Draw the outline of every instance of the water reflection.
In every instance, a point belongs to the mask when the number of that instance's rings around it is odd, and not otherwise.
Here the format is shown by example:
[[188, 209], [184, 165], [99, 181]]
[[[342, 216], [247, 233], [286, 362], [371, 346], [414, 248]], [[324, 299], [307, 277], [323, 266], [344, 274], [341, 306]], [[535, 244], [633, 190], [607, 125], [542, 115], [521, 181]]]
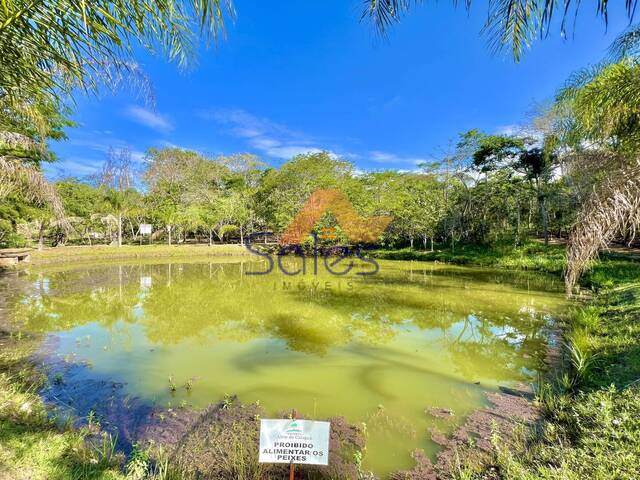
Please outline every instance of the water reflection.
[[[188, 401], [201, 406], [221, 398], [226, 393], [237, 393], [242, 401], [260, 401], [273, 412], [293, 407], [317, 415], [344, 415], [352, 421], [392, 426], [371, 434], [367, 464], [381, 473], [410, 466], [410, 451], [418, 446], [432, 453], [437, 449], [425, 432], [431, 421], [423, 412], [429, 406], [448, 407], [463, 415], [482, 403], [482, 392], [501, 383], [525, 379], [545, 355], [546, 329], [563, 302], [560, 283], [555, 278], [406, 262], [382, 262], [378, 275], [335, 277], [321, 271], [318, 276], [289, 277], [277, 272], [264, 276], [245, 276], [242, 271], [261, 269], [234, 260], [184, 263], [128, 263], [32, 272], [28, 289], [14, 299], [14, 319], [57, 339], [55, 353], [91, 363], [94, 374], [121, 381], [127, 394], [158, 402]], [[166, 381], [169, 374], [180, 384], [191, 378], [198, 378], [192, 391], [169, 392]], [[390, 437], [398, 449], [391, 452], [384, 446]], [[416, 435], [407, 435], [407, 424]]]

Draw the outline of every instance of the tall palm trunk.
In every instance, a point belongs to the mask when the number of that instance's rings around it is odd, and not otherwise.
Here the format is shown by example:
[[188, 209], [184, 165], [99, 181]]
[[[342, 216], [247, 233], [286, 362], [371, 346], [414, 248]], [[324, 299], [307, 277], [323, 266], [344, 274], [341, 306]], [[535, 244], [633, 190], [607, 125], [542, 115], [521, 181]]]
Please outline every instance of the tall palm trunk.
[[543, 231], [543, 235], [545, 246], [548, 246], [549, 242], [548, 214], [546, 206], [546, 198], [544, 194], [539, 194], [538, 199], [539, 207], [542, 221]]
[[43, 250], [44, 244], [45, 221], [44, 220], [40, 222], [39, 231], [38, 249], [39, 251]]
[[536, 186], [538, 206], [539, 208], [542, 223], [543, 231], [543, 235], [545, 246], [549, 245], [548, 219], [548, 214], [546, 206], [546, 197], [543, 191], [541, 190], [540, 179], [536, 178], [535, 184]]
[[119, 212], [118, 215], [118, 247], [121, 247], [122, 245], [122, 213]]

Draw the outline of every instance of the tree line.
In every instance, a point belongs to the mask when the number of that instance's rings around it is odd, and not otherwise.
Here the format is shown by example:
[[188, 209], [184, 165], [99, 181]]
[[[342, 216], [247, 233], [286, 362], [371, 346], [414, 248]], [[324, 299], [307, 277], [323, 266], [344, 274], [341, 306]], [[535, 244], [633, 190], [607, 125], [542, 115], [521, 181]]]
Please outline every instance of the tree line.
[[[500, 136], [471, 132], [463, 137], [455, 153], [439, 161], [441, 166], [412, 173], [379, 172], [361, 175], [346, 161], [323, 157], [322, 162], [335, 162], [327, 175], [299, 175], [298, 166], [314, 156], [296, 157], [279, 169], [257, 168], [238, 173], [224, 161], [199, 162], [197, 152], [150, 151], [150, 163], [139, 179], [128, 184], [130, 176], [117, 161], [99, 182], [62, 182], [54, 188], [41, 174], [40, 163], [54, 160], [46, 141], [64, 139], [64, 128], [70, 126], [68, 107], [78, 92], [96, 93], [107, 87], [131, 85], [152, 105], [153, 88], [132, 55], [139, 46], [160, 54], [184, 67], [194, 56], [198, 39], [217, 40], [226, 20], [235, 15], [232, 3], [213, 0], [151, 2], [147, 0], [98, 1], [94, 2], [10, 0], [0, 10], [0, 189], [0, 242], [5, 245], [17, 244], [34, 235], [18, 233], [18, 223], [39, 221], [38, 242], [53, 236], [53, 243], [69, 241], [74, 217], [94, 222], [109, 209], [116, 222], [118, 242], [129, 240], [126, 225], [134, 223], [130, 199], [139, 196], [140, 218], [154, 223], [173, 241], [206, 230], [222, 239], [237, 227], [240, 237], [256, 228], [281, 229], [308, 190], [329, 181], [344, 187], [355, 205], [361, 210], [395, 214], [396, 219], [382, 241], [394, 245], [434, 239], [445, 242], [492, 241], [506, 235], [516, 240], [533, 231], [548, 239], [550, 233], [564, 234], [574, 218], [568, 245], [567, 289], [571, 289], [597, 252], [619, 236], [631, 241], [640, 223], [640, 27], [632, 26], [615, 41], [603, 61], [574, 74], [536, 121], [540, 135]], [[536, 36], [544, 36], [558, 18], [562, 28], [585, 4], [574, 0], [553, 1], [527, 2], [507, 0], [490, 4], [485, 30], [496, 48], [510, 48], [516, 61]], [[363, 16], [371, 19], [380, 31], [398, 21], [420, 2], [366, 0]], [[166, 172], [176, 160], [200, 166], [219, 183], [212, 193], [195, 186], [183, 187]], [[86, 195], [90, 208], [76, 216], [69, 197]], [[633, 22], [637, 1], [630, 0], [616, 6]], [[594, 3], [596, 13], [606, 21], [611, 2], [599, 0]], [[98, 223], [79, 230], [96, 239], [113, 235], [99, 232]], [[297, 182], [292, 190], [274, 183], [279, 180]], [[433, 203], [430, 195], [439, 190], [442, 202]], [[212, 199], [224, 207], [209, 209]]]
[[[210, 244], [231, 241], [241, 242], [257, 232], [283, 233], [312, 192], [322, 189], [337, 189], [345, 193], [361, 216], [388, 215], [394, 218], [378, 243], [382, 246], [433, 249], [436, 242], [454, 247], [458, 242], [491, 243], [503, 241], [518, 244], [530, 236], [567, 236], [575, 213], [576, 191], [570, 188], [567, 175], [556, 175], [558, 163], [544, 156], [532, 137], [492, 135], [471, 131], [463, 135], [451, 156], [418, 167], [413, 171], [360, 171], [350, 162], [325, 152], [298, 155], [278, 167], [270, 167], [254, 155], [245, 154], [211, 157], [198, 152], [176, 148], [150, 148], [141, 166], [135, 163], [127, 150], [110, 150], [99, 173], [83, 179], [70, 178], [56, 182], [55, 187], [66, 213], [66, 224], [59, 222], [51, 208], [33, 206], [17, 192], [9, 197], [0, 215], [0, 241], [2, 245], [121, 244], [142, 241], [139, 231], [140, 224], [153, 224], [153, 241], [172, 243], [197, 242]], [[347, 243], [341, 228], [329, 210], [315, 228], [324, 243]]]

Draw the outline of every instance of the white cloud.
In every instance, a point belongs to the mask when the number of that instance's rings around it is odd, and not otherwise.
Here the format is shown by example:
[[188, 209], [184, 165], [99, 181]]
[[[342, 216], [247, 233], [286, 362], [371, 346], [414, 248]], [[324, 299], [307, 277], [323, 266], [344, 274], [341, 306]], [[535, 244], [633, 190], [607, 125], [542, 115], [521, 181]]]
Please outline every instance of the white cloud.
[[280, 142], [271, 138], [265, 137], [257, 136], [250, 139], [249, 143], [256, 148], [267, 151], [268, 150], [282, 146]]
[[512, 125], [508, 125], [498, 126], [496, 129], [496, 134], [501, 135], [514, 135], [519, 133], [522, 131], [522, 127], [520, 125], [514, 124], [510, 124]]
[[156, 143], [164, 147], [171, 148], [180, 148], [179, 146], [172, 142], [167, 140], [157, 140]]
[[307, 135], [265, 118], [260, 118], [241, 109], [227, 109], [200, 113], [203, 118], [215, 121], [228, 127], [228, 133], [243, 140], [251, 147], [270, 157], [287, 160], [299, 154], [312, 153], [327, 151], [333, 155], [337, 155], [328, 148], [324, 148]]
[[542, 142], [544, 136], [541, 132], [529, 126], [517, 125], [516, 123], [511, 125], [505, 125], [497, 127], [496, 134], [501, 135], [513, 136], [512, 135], [531, 137], [538, 142]]
[[400, 95], [396, 95], [392, 97], [382, 101], [374, 98], [369, 98], [369, 105], [368, 110], [372, 113], [382, 113], [387, 112], [396, 108], [404, 103], [404, 98]]
[[45, 172], [49, 178], [63, 178], [68, 176], [83, 177], [99, 172], [108, 156], [110, 150], [125, 150], [130, 152], [135, 168], [139, 168], [146, 155], [139, 147], [112, 135], [107, 136], [106, 131], [72, 131], [70, 139], [64, 143], [64, 152], [57, 151], [59, 159], [45, 168]]
[[131, 157], [133, 161], [137, 162], [141, 162], [145, 159], [146, 155], [146, 153], [141, 151], [131, 151]]
[[87, 149], [104, 154], [104, 159], [111, 150], [129, 150], [134, 161], [142, 161], [146, 155], [144, 151], [136, 150], [129, 143], [123, 140], [115, 138], [108, 139], [107, 141], [101, 142], [99, 136], [90, 135], [83, 138], [73, 138], [65, 142], [69, 145], [76, 147], [80, 147], [84, 150]]
[[379, 151], [371, 151], [370, 156], [371, 160], [380, 163], [397, 163], [400, 159], [397, 155], [385, 152]]
[[410, 164], [417, 165], [430, 161], [426, 158], [416, 157], [408, 157], [402, 156], [392, 153], [380, 151], [369, 151], [369, 159], [377, 163], [392, 164]]
[[96, 174], [102, 169], [102, 162], [100, 161], [84, 158], [76, 157], [72, 157], [52, 163], [48, 163], [44, 165], [45, 174], [48, 178], [55, 179], [62, 179], [70, 176], [77, 177], [85, 177]]
[[91, 137], [81, 138], [73, 138], [69, 139], [66, 143], [73, 146], [80, 147], [95, 151], [104, 153], [108, 152], [110, 147], [111, 141], [107, 142], [102, 142], [98, 140], [98, 136], [94, 137], [96, 138]]
[[173, 126], [166, 116], [142, 107], [133, 105], [128, 108], [125, 113], [130, 118], [140, 124], [155, 130], [164, 132], [174, 130]]
[[[283, 159], [289, 159], [301, 154], [308, 154], [319, 153], [324, 150], [316, 148], [311, 147], [290, 145], [292, 146], [283, 146], [273, 147], [266, 150], [267, 154], [273, 157]], [[330, 155], [335, 156], [334, 152], [327, 151]]]

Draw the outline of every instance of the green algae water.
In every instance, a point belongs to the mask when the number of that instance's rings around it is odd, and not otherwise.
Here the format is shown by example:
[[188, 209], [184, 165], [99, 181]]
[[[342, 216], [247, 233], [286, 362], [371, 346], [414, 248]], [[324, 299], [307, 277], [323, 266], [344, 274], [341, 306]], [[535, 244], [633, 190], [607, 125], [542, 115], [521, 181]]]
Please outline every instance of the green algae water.
[[[27, 288], [15, 303], [12, 316], [28, 330], [45, 333], [56, 357], [88, 365], [86, 376], [121, 382], [125, 395], [163, 406], [186, 404], [201, 407], [235, 394], [242, 403], [259, 402], [270, 414], [294, 409], [313, 419], [341, 415], [366, 429], [368, 439], [363, 466], [381, 476], [414, 465], [410, 453], [418, 447], [434, 457], [439, 447], [430, 440], [429, 427], [450, 432], [465, 416], [485, 403], [485, 392], [518, 382], [532, 380], [546, 353], [548, 332], [564, 303], [560, 279], [542, 275], [501, 272], [426, 263], [381, 261], [376, 275], [330, 275], [321, 265], [317, 274], [290, 276], [279, 271], [257, 276], [246, 273], [264, 270], [262, 263], [248, 259], [204, 259], [185, 262], [161, 261], [33, 269], [26, 274]], [[451, 409], [456, 415], [450, 420], [436, 420], [426, 412], [433, 407]]]

